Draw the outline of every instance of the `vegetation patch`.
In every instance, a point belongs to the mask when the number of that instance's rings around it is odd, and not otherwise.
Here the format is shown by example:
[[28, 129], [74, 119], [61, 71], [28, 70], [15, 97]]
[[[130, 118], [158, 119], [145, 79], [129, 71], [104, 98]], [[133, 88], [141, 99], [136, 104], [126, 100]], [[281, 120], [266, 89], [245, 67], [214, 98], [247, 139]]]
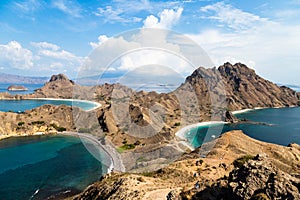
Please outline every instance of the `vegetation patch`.
[[67, 130], [65, 129], [67, 128], [58, 126], [55, 124], [50, 124], [50, 126], [51, 126], [57, 130], [58, 132], [62, 132]]
[[124, 144], [124, 145], [118, 148], [117, 151], [120, 153], [124, 152], [126, 150], [134, 149], [135, 147], [135, 145], [133, 144]]
[[20, 122], [18, 122], [18, 126], [22, 126], [26, 123], [22, 121]]
[[41, 125], [45, 124], [45, 121], [32, 121], [31, 124], [34, 125]]
[[243, 156], [237, 159], [233, 162], [234, 167], [236, 167], [241, 168], [244, 164], [245, 163], [248, 161], [253, 159], [255, 157], [251, 155], [246, 155], [244, 156]]

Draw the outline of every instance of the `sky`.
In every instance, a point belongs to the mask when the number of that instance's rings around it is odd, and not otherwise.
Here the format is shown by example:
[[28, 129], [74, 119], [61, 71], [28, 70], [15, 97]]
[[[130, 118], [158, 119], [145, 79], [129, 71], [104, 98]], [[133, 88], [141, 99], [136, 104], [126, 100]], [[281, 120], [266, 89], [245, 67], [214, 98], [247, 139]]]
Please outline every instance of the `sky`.
[[[143, 45], [136, 45], [136, 41], [128, 41], [113, 38], [119, 35], [123, 35], [132, 30], [147, 28], [161, 29], [173, 31], [193, 41], [205, 51], [215, 67], [227, 62], [235, 63], [241, 62], [254, 69], [261, 76], [277, 83], [292, 84], [300, 85], [300, 64], [300, 0], [283, 1], [279, 0], [251, 1], [241, 0], [225, 1], [203, 0], [167, 1], [152, 0], [114, 0], [110, 1], [102, 0], [20, 0], [16, 1], [2, 0], [0, 4], [0, 72], [5, 73], [29, 76], [48, 76], [59, 73], [64, 73], [72, 78], [76, 77], [86, 64], [88, 59], [99, 47], [109, 40], [118, 47], [123, 44], [125, 50], [144, 47]], [[145, 74], [156, 73], [160, 70], [155, 65], [163, 65], [167, 62], [178, 63], [167, 59], [156, 52], [144, 51], [124, 56], [120, 62], [116, 62], [112, 70], [117, 71], [127, 70], [139, 65], [146, 66]], [[173, 43], [161, 40], [160, 42], [173, 51], [182, 53]], [[167, 58], [173, 59], [172, 55]]]

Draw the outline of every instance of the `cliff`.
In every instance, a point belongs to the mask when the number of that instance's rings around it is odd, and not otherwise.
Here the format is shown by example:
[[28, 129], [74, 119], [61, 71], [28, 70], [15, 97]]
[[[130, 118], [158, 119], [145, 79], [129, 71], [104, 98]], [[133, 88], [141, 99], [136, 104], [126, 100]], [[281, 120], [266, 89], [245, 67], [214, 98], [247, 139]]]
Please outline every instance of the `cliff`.
[[218, 140], [215, 146], [206, 158], [200, 158], [197, 151], [190, 154], [186, 154], [182, 158], [168, 166], [154, 172], [139, 174], [129, 174], [115, 173], [106, 176], [100, 181], [93, 184], [80, 194], [72, 198], [77, 200], [94, 199], [125, 199], [210, 199], [254, 199], [260, 196], [270, 199], [280, 198], [287, 199], [299, 199], [300, 187], [299, 189], [300, 179], [299, 175], [300, 169], [299, 161], [300, 159], [300, 146], [295, 144], [286, 147], [255, 140], [245, 135], [240, 131], [234, 131], [223, 134]]

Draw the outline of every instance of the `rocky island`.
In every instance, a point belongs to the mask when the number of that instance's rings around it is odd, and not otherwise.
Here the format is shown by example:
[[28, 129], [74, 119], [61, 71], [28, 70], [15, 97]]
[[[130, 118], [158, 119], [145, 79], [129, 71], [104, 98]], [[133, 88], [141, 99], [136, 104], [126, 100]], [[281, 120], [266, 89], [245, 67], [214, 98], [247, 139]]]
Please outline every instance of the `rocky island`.
[[25, 87], [21, 85], [11, 85], [6, 89], [9, 91], [28, 91], [28, 88]]

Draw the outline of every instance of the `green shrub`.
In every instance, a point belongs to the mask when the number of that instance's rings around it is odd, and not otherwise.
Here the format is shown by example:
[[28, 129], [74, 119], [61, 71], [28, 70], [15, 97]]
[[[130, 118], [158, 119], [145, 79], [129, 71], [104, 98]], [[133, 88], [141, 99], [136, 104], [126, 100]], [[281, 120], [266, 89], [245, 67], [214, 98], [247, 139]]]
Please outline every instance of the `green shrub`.
[[124, 145], [118, 148], [117, 151], [120, 153], [124, 152], [126, 150], [134, 149], [135, 147], [135, 145], [133, 144], [124, 144]]
[[18, 126], [22, 126], [26, 123], [22, 121], [18, 123]]
[[243, 164], [250, 160], [251, 160], [255, 157], [251, 155], [246, 155], [244, 156], [243, 156], [235, 160], [233, 163], [234, 166], [239, 168], [243, 166]]
[[58, 132], [62, 132], [67, 130], [65, 129], [67, 128], [58, 126], [55, 124], [50, 124], [50, 126], [51, 126], [57, 130]]
[[31, 124], [33, 125], [37, 125], [35, 124], [40, 125], [45, 124], [45, 122], [43, 121], [32, 121]]
[[173, 125], [178, 126], [182, 125], [181, 124], [180, 122], [177, 122]]

